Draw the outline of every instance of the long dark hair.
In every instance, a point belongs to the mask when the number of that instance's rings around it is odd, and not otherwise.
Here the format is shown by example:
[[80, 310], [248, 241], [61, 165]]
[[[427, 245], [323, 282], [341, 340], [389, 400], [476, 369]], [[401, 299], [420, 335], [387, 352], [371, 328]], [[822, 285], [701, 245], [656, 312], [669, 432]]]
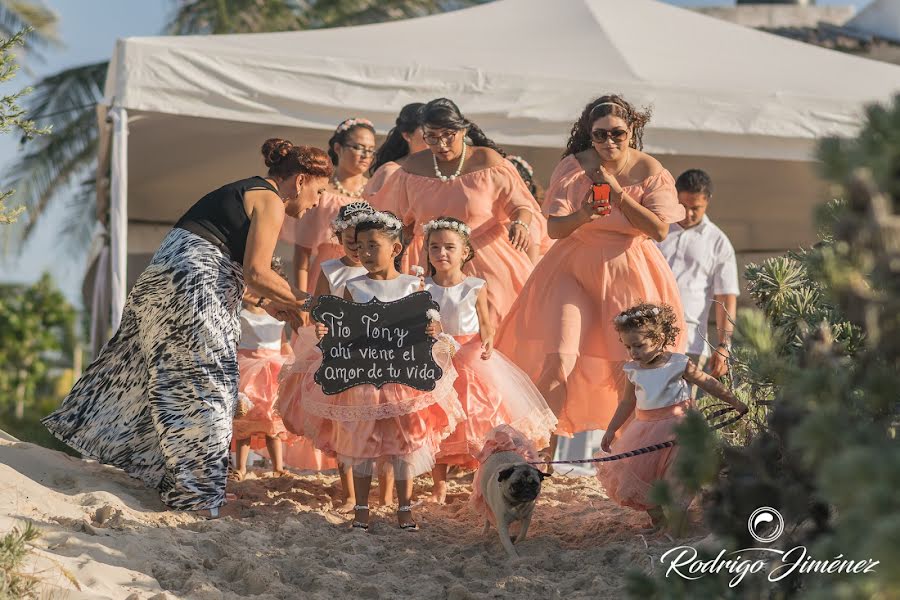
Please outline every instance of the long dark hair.
[[420, 125], [434, 128], [456, 130], [467, 129], [467, 136], [474, 146], [487, 147], [496, 151], [504, 157], [507, 153], [485, 134], [477, 124], [468, 120], [464, 117], [455, 103], [447, 98], [440, 98], [428, 102], [421, 110], [419, 116]]
[[328, 145], [327, 149], [328, 155], [335, 166], [338, 166], [338, 157], [333, 148], [335, 143], [339, 144], [344, 147], [350, 134], [357, 129], [361, 128], [366, 129], [372, 132], [373, 136], [376, 135], [376, 131], [370, 122], [366, 119], [362, 119], [354, 117], [342, 121], [337, 127], [334, 133], [328, 141]]
[[632, 130], [631, 146], [639, 150], [643, 148], [642, 138], [644, 126], [649, 122], [652, 113], [648, 107], [640, 111], [616, 93], [599, 97], [588, 104], [573, 125], [569, 139], [563, 157], [583, 151], [592, 146], [592, 141], [590, 136], [591, 126], [597, 119], [610, 115], [622, 118]]
[[402, 134], [412, 134], [419, 126], [419, 113], [424, 103], [417, 102], [408, 104], [402, 108], [395, 122], [395, 126], [391, 129], [382, 145], [377, 150], [371, 170], [372, 174], [384, 164], [401, 158], [409, 154], [409, 145]]

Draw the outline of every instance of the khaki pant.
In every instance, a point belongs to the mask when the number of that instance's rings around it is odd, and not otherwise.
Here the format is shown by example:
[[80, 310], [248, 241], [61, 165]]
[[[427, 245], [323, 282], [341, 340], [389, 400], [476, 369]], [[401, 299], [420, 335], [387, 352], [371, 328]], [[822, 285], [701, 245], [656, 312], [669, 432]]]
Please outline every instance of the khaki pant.
[[[706, 367], [709, 361], [709, 356], [703, 356], [693, 353], [688, 353], [687, 355], [690, 359], [693, 362], [702, 370], [706, 373]], [[690, 384], [690, 394], [692, 399], [696, 399], [698, 395], [698, 390], [702, 395], [702, 393], [696, 385]]]

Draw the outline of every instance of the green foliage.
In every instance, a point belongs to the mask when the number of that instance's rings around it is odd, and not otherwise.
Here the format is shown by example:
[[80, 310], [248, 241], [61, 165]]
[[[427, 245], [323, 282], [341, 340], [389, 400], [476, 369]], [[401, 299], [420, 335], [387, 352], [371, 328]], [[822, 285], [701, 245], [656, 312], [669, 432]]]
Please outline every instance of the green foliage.
[[15, 528], [0, 539], [0, 600], [15, 600], [37, 598], [36, 591], [38, 580], [34, 575], [22, 573], [23, 564], [30, 551], [30, 544], [39, 537], [40, 533], [31, 522], [26, 522], [23, 528]]
[[[26, 88], [18, 92], [0, 97], [0, 134], [8, 133], [13, 130], [18, 130], [25, 139], [31, 139], [36, 136], [47, 133], [48, 129], [38, 129], [34, 122], [25, 116], [26, 110], [19, 106], [19, 101], [27, 94], [31, 92], [31, 88]], [[16, 47], [24, 45], [26, 36], [32, 29], [25, 29], [0, 41], [0, 84], [10, 81], [16, 74], [19, 68], [16, 62], [16, 56], [12, 52]], [[0, 224], [9, 224], [15, 222], [24, 210], [24, 207], [8, 208], [5, 203], [9, 196], [13, 194], [14, 190], [0, 193]], [[0, 2], [0, 30], [3, 30], [4, 7]]]
[[10, 409], [9, 402], [15, 402], [16, 417], [21, 419], [27, 406], [34, 404], [36, 392], [41, 384], [47, 382], [52, 368], [70, 366], [75, 337], [74, 330], [75, 312], [53, 283], [49, 275], [45, 274], [33, 285], [9, 284], [0, 286], [0, 409]]
[[716, 538], [715, 549], [707, 547], [700, 554], [710, 559], [719, 551], [761, 546], [748, 535], [747, 519], [754, 509], [765, 505], [779, 510], [787, 522], [784, 534], [771, 547], [787, 549], [802, 545], [817, 560], [849, 559], [881, 561], [874, 571], [866, 574], [794, 574], [779, 582], [769, 582], [764, 573], [746, 576], [738, 586], [728, 587], [733, 574], [721, 573], [688, 582], [675, 576], [651, 578], [641, 573], [630, 574], [629, 594], [642, 598], [893, 598], [900, 589], [900, 545], [896, 544], [900, 531], [900, 451], [896, 440], [900, 395], [900, 252], [900, 97], [889, 107], [869, 107], [861, 135], [855, 140], [824, 140], [819, 147], [824, 170], [841, 201], [829, 203], [818, 212], [822, 242], [815, 247], [748, 267], [749, 287], [759, 310], [742, 313], [737, 321], [732, 376], [742, 396], [759, 404], [772, 403], [766, 422], [744, 445], [717, 443], [694, 422], [686, 421], [679, 431], [680, 454], [675, 469], [681, 486], [703, 490], [704, 519]]

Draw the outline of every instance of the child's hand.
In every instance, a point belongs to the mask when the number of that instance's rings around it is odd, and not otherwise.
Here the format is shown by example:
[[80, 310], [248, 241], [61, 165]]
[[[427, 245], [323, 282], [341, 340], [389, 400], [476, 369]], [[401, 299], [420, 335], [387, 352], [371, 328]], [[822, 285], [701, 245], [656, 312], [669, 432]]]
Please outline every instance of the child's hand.
[[326, 336], [330, 332], [327, 326], [321, 323], [316, 322], [315, 325], [315, 333], [318, 339], [320, 340]]
[[493, 350], [493, 335], [482, 336], [482, 352], [481, 356], [482, 360], [488, 360], [491, 358]]
[[443, 331], [440, 322], [431, 320], [427, 326], [425, 331], [427, 336], [433, 337], [437, 337]]
[[601, 441], [601, 449], [607, 453], [611, 453], [611, 444], [615, 437], [615, 431], [611, 430], [607, 430], [604, 435]]

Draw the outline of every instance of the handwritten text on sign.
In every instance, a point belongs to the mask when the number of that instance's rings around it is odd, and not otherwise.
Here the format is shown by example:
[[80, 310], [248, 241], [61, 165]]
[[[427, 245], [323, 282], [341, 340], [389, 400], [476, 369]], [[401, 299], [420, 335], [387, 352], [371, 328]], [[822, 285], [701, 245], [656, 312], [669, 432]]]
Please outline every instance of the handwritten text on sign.
[[335, 296], [326, 295], [319, 298], [311, 313], [313, 318], [328, 327], [329, 333], [320, 341], [319, 346], [323, 353], [323, 363], [315, 374], [315, 380], [322, 388], [325, 394], [335, 394], [358, 385], [371, 384], [379, 388], [387, 383], [399, 383], [422, 391], [432, 391], [444, 372], [433, 360], [432, 350], [435, 340], [425, 333], [428, 322], [426, 311], [439, 308], [428, 292], [417, 292], [400, 300], [392, 302], [381, 302], [377, 298], [365, 304], [354, 303]]

